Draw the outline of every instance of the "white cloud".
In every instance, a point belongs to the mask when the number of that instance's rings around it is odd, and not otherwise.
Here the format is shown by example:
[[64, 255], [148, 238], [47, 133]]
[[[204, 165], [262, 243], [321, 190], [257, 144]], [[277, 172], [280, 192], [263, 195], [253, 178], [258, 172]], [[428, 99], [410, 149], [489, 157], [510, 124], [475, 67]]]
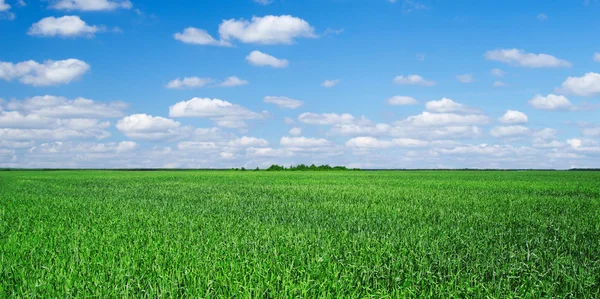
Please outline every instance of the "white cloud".
[[542, 13], [541, 13], [537, 15], [537, 19], [540, 21], [544, 21], [548, 19], [548, 16], [546, 14]]
[[31, 148], [36, 143], [33, 141], [16, 141], [4, 140], [0, 140], [0, 148], [9, 148], [18, 149]]
[[342, 80], [336, 79], [334, 80], [326, 80], [320, 85], [327, 88], [330, 88], [335, 86], [338, 85], [341, 81]]
[[359, 136], [375, 136], [387, 134], [391, 130], [391, 126], [387, 124], [381, 124], [381, 123], [373, 125], [374, 124], [365, 123], [367, 124], [337, 124], [333, 126], [328, 134], [331, 135], [336, 135]]
[[20, 129], [4, 128], [0, 129], [0, 140], [56, 140], [79, 139], [102, 139], [110, 137], [110, 133], [101, 129], [90, 129], [80, 130], [63, 127], [51, 129]]
[[330, 146], [331, 142], [327, 140], [322, 138], [318, 139], [317, 138], [297, 137], [285, 137], [285, 136], [280, 139], [280, 145], [284, 147], [298, 148], [313, 147], [319, 147]]
[[593, 96], [600, 95], [600, 74], [598, 73], [590, 72], [581, 77], [568, 77], [562, 85], [561, 92], [569, 93], [581, 96]]
[[253, 51], [245, 58], [251, 65], [260, 66], [270, 66], [276, 68], [284, 68], [289, 65], [289, 61], [285, 59], [279, 59], [265, 53], [258, 51]]
[[388, 99], [387, 102], [390, 105], [413, 105], [418, 104], [418, 102], [415, 98], [407, 96], [395, 96]]
[[464, 83], [472, 83], [473, 81], [473, 76], [470, 74], [464, 74], [462, 75], [457, 75], [456, 77], [459, 82]]
[[246, 80], [240, 79], [239, 77], [235, 76], [230, 76], [221, 83], [219, 85], [223, 87], [230, 87], [241, 86], [249, 84], [250, 83]]
[[302, 129], [298, 127], [295, 127], [291, 129], [290, 128], [289, 133], [290, 135], [297, 136], [302, 134]]
[[267, 140], [259, 138], [251, 137], [244, 136], [244, 137], [239, 138], [228, 142], [228, 146], [235, 147], [267, 147], [269, 144]]
[[291, 118], [287, 117], [284, 118], [284, 123], [290, 125], [295, 124], [295, 120]]
[[90, 70], [90, 66], [86, 63], [77, 59], [68, 59], [59, 61], [47, 60], [41, 64], [32, 60], [22, 62], [14, 64], [10, 62], [0, 62], [0, 78], [9, 81], [18, 78], [21, 83], [36, 86], [45, 86], [66, 84], [81, 77]]
[[393, 81], [395, 84], [402, 85], [408, 85], [429, 86], [434, 86], [437, 82], [425, 80], [424, 78], [418, 75], [409, 75], [406, 77], [402, 75], [395, 77]]
[[10, 11], [11, 6], [4, 1], [6, 0], [0, 0], [0, 19], [6, 18], [6, 19], [10, 20], [14, 20], [15, 18], [15, 14], [10, 12], [9, 9]]
[[511, 110], [507, 110], [505, 114], [499, 119], [502, 123], [509, 124], [520, 124], [527, 123], [528, 119], [527, 115], [519, 111]]
[[396, 138], [398, 139], [393, 139], [394, 144], [400, 147], [405, 148], [417, 148], [426, 147], [430, 145], [430, 142], [422, 140], [417, 139], [405, 138]]
[[244, 43], [273, 44], [292, 44], [295, 38], [303, 37], [312, 38], [317, 37], [314, 33], [314, 29], [309, 23], [302, 19], [288, 15], [277, 16], [270, 15], [263, 17], [254, 17], [249, 21], [242, 19], [238, 20], [232, 19], [223, 21], [219, 27], [219, 32], [222, 39], [228, 41], [232, 39], [236, 39]]
[[272, 3], [274, 1], [272, 0], [254, 0], [254, 2], [262, 5], [268, 5]]
[[72, 11], [70, 10], [89, 11], [108, 11], [118, 9], [131, 9], [133, 5], [129, 0], [57, 0], [59, 1], [54, 1], [50, 4], [50, 8], [60, 10], [65, 10]]
[[55, 37], [53, 36], [70, 37], [85, 36], [90, 37], [94, 35], [95, 33], [103, 30], [103, 26], [89, 26], [78, 16], [64, 16], [59, 18], [49, 17], [44, 18], [31, 26], [28, 32], [29, 35], [36, 36]]
[[494, 68], [496, 69], [492, 69], [491, 72], [492, 75], [498, 77], [504, 77], [506, 73], [502, 70], [498, 68]]
[[328, 28], [324, 31], [323, 35], [325, 36], [330, 35], [338, 35], [344, 32], [344, 30], [343, 28], [337, 29]]
[[485, 53], [485, 57], [489, 60], [492, 60], [519, 66], [532, 68], [551, 67], [570, 67], [571, 63], [567, 61], [559, 59], [551, 55], [545, 54], [526, 53], [525, 51], [518, 49], [497, 49]]
[[598, 53], [594, 53], [593, 58], [594, 61], [596, 62], [600, 62], [600, 53], [596, 52]]
[[70, 142], [66, 142], [56, 141], [58, 142], [45, 143], [32, 147], [28, 153], [45, 154], [74, 153], [107, 153], [111, 152], [118, 153], [130, 152], [138, 148], [138, 146], [135, 142], [129, 141], [102, 143], [80, 142], [81, 143]]
[[414, 126], [409, 123], [404, 122], [400, 122], [400, 126], [394, 127], [390, 129], [389, 134], [393, 136], [409, 138], [430, 139], [430, 140], [443, 139], [469, 139], [478, 138], [483, 135], [483, 130], [477, 126], [461, 125], [454, 125], [437, 127], [435, 126]]
[[5, 3], [5, 0], [0, 0], [0, 12], [2, 12], [10, 10], [11, 6], [9, 4]]
[[253, 112], [239, 105], [218, 99], [202, 98], [194, 98], [188, 101], [183, 101], [169, 107], [169, 117], [195, 117], [208, 118], [214, 121], [221, 127], [236, 128], [242, 128], [247, 126], [244, 120], [255, 120], [267, 118], [268, 114], [265, 112], [261, 113]]
[[291, 109], [295, 109], [300, 107], [304, 104], [302, 101], [291, 99], [286, 97], [272, 96], [265, 96], [263, 102], [268, 103], [274, 104], [280, 107], [280, 108]]
[[217, 152], [219, 149], [217, 145], [213, 142], [205, 142], [189, 141], [185, 141], [177, 144], [177, 148], [180, 150], [187, 151], [192, 151], [199, 152], [197, 151], [207, 152], [205, 151], [212, 152]]
[[321, 114], [311, 113], [304, 113], [298, 116], [298, 120], [303, 123], [317, 125], [323, 125], [346, 124], [350, 124], [358, 122], [367, 122], [363, 119], [357, 119], [350, 114], [344, 113], [345, 114], [325, 113]]
[[113, 102], [105, 103], [83, 98], [78, 98], [70, 100], [64, 97], [46, 95], [44, 96], [37, 96], [20, 101], [13, 100], [6, 105], [8, 109], [20, 111], [27, 113], [45, 117], [68, 118], [107, 118], [120, 117], [124, 114], [123, 111], [128, 105], [122, 102]]
[[583, 128], [581, 133], [585, 136], [590, 137], [600, 137], [600, 126], [596, 127]]
[[379, 149], [392, 147], [395, 144], [391, 141], [387, 140], [380, 140], [376, 138], [372, 137], [356, 137], [347, 141], [346, 144], [347, 147], [355, 148], [370, 149]]
[[479, 115], [471, 114], [463, 115], [451, 113], [431, 113], [426, 111], [421, 114], [415, 116], [411, 116], [404, 120], [397, 123], [399, 125], [408, 124], [418, 126], [437, 126], [460, 125], [482, 124], [486, 124], [489, 122], [489, 118], [484, 115]]
[[528, 102], [533, 107], [537, 109], [544, 110], [569, 110], [573, 108], [573, 106], [569, 100], [565, 96], [559, 95], [550, 94], [546, 96], [537, 95]]
[[442, 98], [441, 100], [437, 101], [431, 101], [426, 103], [425, 107], [428, 112], [441, 113], [479, 113], [479, 110], [457, 103], [450, 99], [446, 98]]
[[182, 79], [178, 78], [171, 81], [166, 85], [166, 87], [172, 89], [195, 88], [203, 87], [215, 81], [210, 78], [188, 77], [186, 77]]
[[129, 115], [118, 121], [116, 128], [128, 137], [133, 139], [148, 140], [157, 140], [174, 139], [183, 137], [184, 133], [191, 133], [191, 128], [183, 128], [179, 122], [169, 119], [163, 117], [153, 116], [145, 114], [135, 114], [133, 115]]
[[205, 30], [192, 27], [189, 27], [184, 29], [182, 33], [175, 33], [173, 37], [175, 39], [188, 44], [202, 45], [223, 46], [227, 47], [231, 46], [231, 43], [221, 40], [216, 40], [209, 34]]
[[509, 85], [501, 81], [495, 81], [493, 84], [494, 87], [505, 87]]
[[489, 134], [495, 137], [510, 137], [524, 135], [528, 134], [530, 132], [529, 128], [522, 126], [514, 125], [516, 126], [497, 126], [491, 129]]

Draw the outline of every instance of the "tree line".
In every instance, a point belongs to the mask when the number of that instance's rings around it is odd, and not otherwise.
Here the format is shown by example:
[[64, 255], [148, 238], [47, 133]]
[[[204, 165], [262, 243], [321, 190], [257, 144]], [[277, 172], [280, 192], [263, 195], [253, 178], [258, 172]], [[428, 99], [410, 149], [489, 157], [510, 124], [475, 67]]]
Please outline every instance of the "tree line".
[[[275, 164], [274, 164], [265, 170], [267, 171], [342, 171], [361, 170], [357, 168], [350, 169], [344, 166], [337, 166], [323, 165], [317, 166], [313, 164], [309, 166], [304, 164], [301, 164], [294, 166], [287, 167]], [[235, 168], [231, 170], [244, 171], [248, 170], [243, 167], [241, 168]], [[258, 167], [253, 171], [259, 171], [260, 169]]]

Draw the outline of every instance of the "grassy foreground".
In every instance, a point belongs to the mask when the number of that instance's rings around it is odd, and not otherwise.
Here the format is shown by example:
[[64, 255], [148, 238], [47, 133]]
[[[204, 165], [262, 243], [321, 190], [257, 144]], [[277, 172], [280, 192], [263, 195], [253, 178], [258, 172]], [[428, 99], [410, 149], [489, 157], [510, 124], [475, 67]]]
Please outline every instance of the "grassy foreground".
[[162, 297], [346, 297], [471, 297], [558, 297], [590, 298], [600, 296], [600, 172], [485, 172], [481, 171], [349, 172], [263, 172], [199, 171], [162, 172], [67, 171], [0, 171], [0, 297], [113, 297], [117, 298]]

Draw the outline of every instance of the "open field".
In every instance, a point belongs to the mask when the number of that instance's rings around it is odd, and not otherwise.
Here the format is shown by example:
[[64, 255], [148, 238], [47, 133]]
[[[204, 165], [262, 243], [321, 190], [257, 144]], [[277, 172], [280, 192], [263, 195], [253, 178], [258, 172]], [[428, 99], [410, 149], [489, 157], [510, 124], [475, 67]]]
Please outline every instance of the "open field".
[[491, 172], [477, 171], [337, 172], [247, 172], [216, 171], [125, 172], [109, 171], [0, 171], [0, 297], [182, 297], [392, 297], [562, 297], [587, 298], [600, 296], [600, 172]]

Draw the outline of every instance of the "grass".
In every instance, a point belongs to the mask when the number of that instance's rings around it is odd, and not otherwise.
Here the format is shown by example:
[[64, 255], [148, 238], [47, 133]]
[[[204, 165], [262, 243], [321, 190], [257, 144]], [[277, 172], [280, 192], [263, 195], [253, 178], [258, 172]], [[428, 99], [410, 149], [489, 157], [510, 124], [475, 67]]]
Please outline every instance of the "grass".
[[0, 297], [116, 297], [120, 298], [161, 297], [211, 298], [216, 297], [342, 297], [346, 298], [421, 297], [518, 298], [556, 297], [591, 298], [600, 296], [600, 172], [485, 172], [481, 171], [347, 172], [244, 172], [218, 171], [144, 172], [91, 171], [0, 171]]

